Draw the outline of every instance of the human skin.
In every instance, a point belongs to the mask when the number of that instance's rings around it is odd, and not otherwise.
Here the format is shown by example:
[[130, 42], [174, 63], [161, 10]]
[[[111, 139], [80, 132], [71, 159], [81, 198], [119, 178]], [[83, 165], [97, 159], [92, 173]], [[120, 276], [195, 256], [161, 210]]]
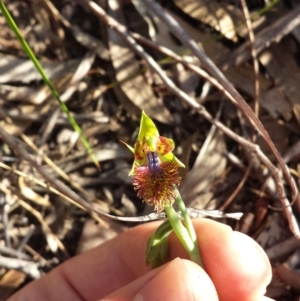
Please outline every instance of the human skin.
[[145, 264], [145, 252], [148, 238], [158, 226], [159, 222], [147, 223], [127, 231], [94, 249], [71, 259], [62, 264], [40, 279], [32, 282], [19, 291], [6, 301], [94, 301], [98, 300], [113, 301], [152, 301], [156, 300], [171, 301], [217, 301], [266, 301], [271, 299], [263, 296], [267, 286], [271, 279], [271, 269], [269, 261], [265, 253], [257, 243], [249, 237], [241, 233], [233, 231], [229, 226], [206, 219], [199, 219], [193, 221], [205, 270], [187, 259], [187, 254], [174, 235], [169, 236], [169, 262], [159, 268], [152, 270]]

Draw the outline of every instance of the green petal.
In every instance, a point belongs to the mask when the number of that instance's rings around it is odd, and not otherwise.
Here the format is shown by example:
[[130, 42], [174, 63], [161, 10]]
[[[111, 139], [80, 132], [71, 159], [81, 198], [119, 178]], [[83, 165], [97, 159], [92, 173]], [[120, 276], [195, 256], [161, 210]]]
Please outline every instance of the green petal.
[[162, 162], [170, 162], [174, 160], [176, 161], [179, 167], [185, 168], [185, 165], [171, 152], [168, 153], [164, 155], [162, 155], [158, 154], [159, 157]]
[[134, 148], [129, 145], [125, 142], [121, 140], [118, 140], [123, 144], [133, 153], [134, 153]]
[[180, 167], [185, 168], [185, 166], [175, 155], [174, 158], [175, 159], [179, 166]]

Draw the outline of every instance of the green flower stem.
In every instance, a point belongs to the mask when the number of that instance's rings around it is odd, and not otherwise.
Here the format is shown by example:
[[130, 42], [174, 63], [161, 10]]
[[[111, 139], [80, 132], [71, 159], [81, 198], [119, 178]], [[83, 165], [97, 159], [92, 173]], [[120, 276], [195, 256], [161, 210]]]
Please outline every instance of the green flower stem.
[[186, 228], [191, 239], [194, 245], [195, 251], [196, 252], [198, 253], [198, 257], [200, 258], [201, 264], [200, 264], [203, 268], [203, 265], [200, 254], [198, 246], [197, 238], [191, 219], [188, 213], [180, 193], [176, 187], [177, 192], [177, 196], [175, 200], [182, 214], [183, 220], [184, 218]]
[[198, 248], [192, 240], [187, 229], [184, 226], [178, 216], [176, 212], [172, 206], [168, 206], [164, 208], [165, 211], [169, 221], [176, 235], [188, 253], [190, 257], [191, 260], [203, 267], [203, 265]]
[[91, 147], [89, 143], [85, 137], [80, 127], [77, 123], [74, 118], [70, 113], [66, 105], [60, 98], [59, 94], [46, 74], [43, 69], [43, 68], [33, 52], [27, 42], [23, 37], [18, 27], [13, 18], [6, 7], [3, 1], [0, 1], [0, 10], [5, 18], [7, 22], [20, 42], [23, 48], [30, 59], [33, 63], [35, 67], [40, 74], [45, 83], [49, 88], [51, 90], [52, 94], [58, 102], [62, 111], [66, 114], [68, 119], [70, 123], [74, 129], [79, 135], [82, 142], [95, 164], [99, 168], [100, 166], [96, 156]]
[[177, 196], [175, 200], [176, 204], [177, 202], [178, 207], [182, 214], [182, 216], [185, 222], [185, 225], [189, 234], [189, 235], [192, 240], [194, 244], [197, 243], [197, 239], [196, 235], [191, 219], [188, 214], [187, 211], [187, 210], [180, 194], [180, 193], [176, 187], [177, 192]]

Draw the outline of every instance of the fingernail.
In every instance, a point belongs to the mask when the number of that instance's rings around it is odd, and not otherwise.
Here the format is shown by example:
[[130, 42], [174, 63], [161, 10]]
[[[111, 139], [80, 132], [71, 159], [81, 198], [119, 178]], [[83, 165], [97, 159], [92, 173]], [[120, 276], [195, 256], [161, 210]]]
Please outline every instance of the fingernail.
[[136, 301], [143, 301], [162, 300], [167, 301], [179, 300], [183, 301], [196, 300], [218, 300], [217, 294], [213, 284], [207, 274], [196, 264], [190, 261], [177, 258], [171, 262], [162, 270], [139, 290], [139, 291], [135, 296], [133, 300]]

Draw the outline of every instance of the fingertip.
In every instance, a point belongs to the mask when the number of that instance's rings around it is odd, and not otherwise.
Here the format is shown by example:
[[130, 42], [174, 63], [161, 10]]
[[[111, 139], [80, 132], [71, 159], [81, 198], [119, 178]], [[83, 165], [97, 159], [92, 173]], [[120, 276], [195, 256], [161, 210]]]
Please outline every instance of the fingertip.
[[260, 300], [264, 294], [267, 286], [271, 279], [271, 268], [270, 263], [265, 253], [257, 243], [249, 237], [241, 233], [237, 232], [211, 224], [212, 227], [206, 227], [210, 224], [206, 224], [201, 227], [201, 232], [197, 235], [205, 268], [212, 280], [217, 290], [219, 296], [221, 300], [236, 300], [236, 296], [239, 296], [239, 301], [246, 300]]
[[109, 301], [120, 300], [121, 297], [123, 301], [131, 300], [140, 301], [165, 300], [165, 301], [174, 300], [188, 301], [197, 300], [202, 301], [206, 300], [217, 301], [218, 297], [216, 291], [212, 282], [204, 270], [194, 263], [188, 260], [186, 260], [177, 258], [162, 267], [152, 271], [143, 276], [105, 298], [102, 300]]
[[[197, 264], [189, 260], [181, 259], [178, 258], [176, 262], [178, 266], [177, 270], [183, 274], [184, 280], [183, 284], [186, 288], [188, 285], [191, 297], [190, 300], [206, 300], [204, 301], [210, 300], [214, 301], [215, 300], [219, 300], [217, 292], [215, 287], [212, 281], [206, 272]], [[181, 270], [181, 265], [185, 266]], [[185, 270], [185, 273], [182, 271]]]
[[260, 246], [252, 239], [243, 233], [237, 232], [232, 232], [231, 239], [232, 246], [236, 249], [228, 259], [230, 266], [235, 265], [234, 273], [232, 273], [232, 280], [237, 283], [236, 290], [240, 291], [241, 300], [259, 300], [266, 292], [266, 286], [270, 283], [272, 276], [272, 272], [270, 262], [266, 254]]

